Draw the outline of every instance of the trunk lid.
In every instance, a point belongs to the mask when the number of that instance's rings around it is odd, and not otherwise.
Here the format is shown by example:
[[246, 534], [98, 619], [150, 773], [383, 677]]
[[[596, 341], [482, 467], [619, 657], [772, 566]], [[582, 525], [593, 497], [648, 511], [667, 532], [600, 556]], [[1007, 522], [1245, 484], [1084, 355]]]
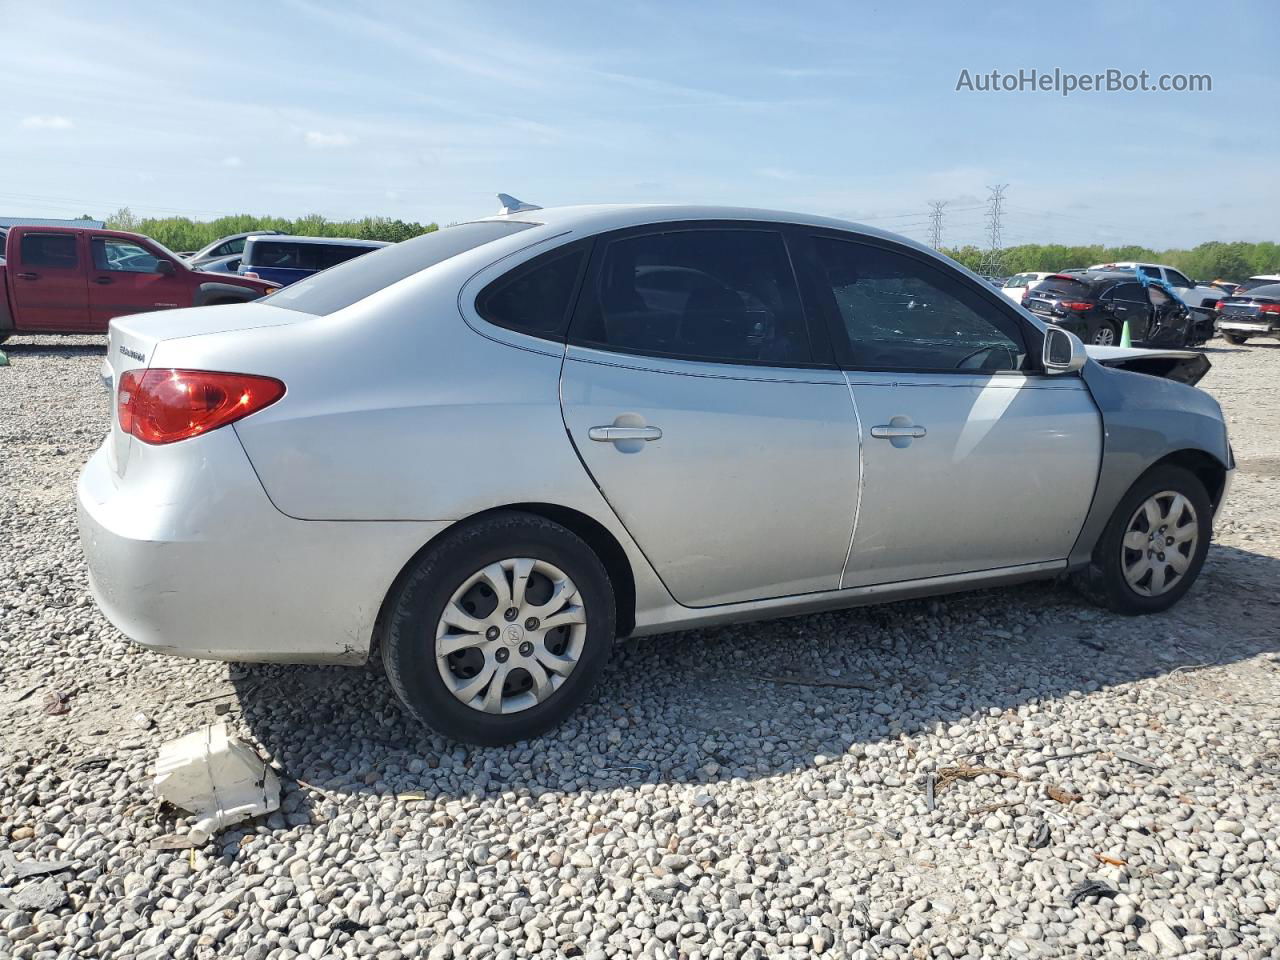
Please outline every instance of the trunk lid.
[[223, 306], [177, 309], [123, 316], [112, 320], [109, 326], [107, 353], [100, 374], [111, 395], [111, 432], [107, 450], [108, 460], [118, 478], [125, 475], [134, 438], [120, 428], [118, 407], [120, 379], [126, 371], [149, 369], [157, 346], [164, 341], [269, 326], [285, 325], [306, 320], [311, 315], [253, 302]]

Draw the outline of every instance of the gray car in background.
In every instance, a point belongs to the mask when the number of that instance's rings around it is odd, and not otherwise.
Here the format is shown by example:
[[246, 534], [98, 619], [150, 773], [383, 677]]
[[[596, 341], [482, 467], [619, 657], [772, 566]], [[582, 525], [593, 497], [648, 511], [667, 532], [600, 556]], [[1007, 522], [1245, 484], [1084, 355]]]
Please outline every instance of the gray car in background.
[[342, 264], [251, 304], [121, 317], [111, 323], [108, 361], [116, 400], [110, 434], [79, 478], [79, 522], [95, 598], [112, 622], [141, 645], [173, 654], [219, 659], [360, 664], [377, 653], [396, 692], [415, 717], [456, 738], [491, 745], [545, 732], [584, 701], [618, 638], [1070, 575], [1107, 608], [1133, 614], [1164, 610], [1184, 595], [1199, 574], [1234, 465], [1219, 404], [1193, 386], [1209, 365], [1197, 352], [1084, 348], [1068, 331], [1047, 327], [973, 273], [905, 238], [838, 220], [747, 209], [667, 205], [536, 209], [522, 203], [499, 217], [451, 226]]
[[[185, 258], [190, 266], [203, 268], [216, 261], [220, 262], [232, 257], [237, 257], [243, 252], [247, 239], [255, 236], [282, 235], [281, 230], [261, 229], [221, 237], [200, 250], [190, 254]], [[219, 268], [210, 268], [217, 272], [235, 272]]]

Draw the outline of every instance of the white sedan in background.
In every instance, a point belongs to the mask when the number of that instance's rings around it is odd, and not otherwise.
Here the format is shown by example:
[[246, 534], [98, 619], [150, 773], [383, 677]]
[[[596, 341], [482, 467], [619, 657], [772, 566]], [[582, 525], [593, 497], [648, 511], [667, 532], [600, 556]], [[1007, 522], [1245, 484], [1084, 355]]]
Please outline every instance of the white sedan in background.
[[1053, 274], [1049, 272], [1023, 272], [1012, 276], [1007, 279], [1001, 288], [1001, 292], [1016, 303], [1021, 303], [1023, 297], [1027, 291], [1035, 289], [1041, 282]]

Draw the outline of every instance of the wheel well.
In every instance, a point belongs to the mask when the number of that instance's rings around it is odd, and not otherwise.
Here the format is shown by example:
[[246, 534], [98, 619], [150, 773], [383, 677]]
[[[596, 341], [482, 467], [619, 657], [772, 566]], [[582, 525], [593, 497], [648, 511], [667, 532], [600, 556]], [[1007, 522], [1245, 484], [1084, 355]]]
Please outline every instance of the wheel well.
[[1191, 472], [1203, 483], [1215, 511], [1222, 497], [1226, 476], [1226, 467], [1213, 456], [1201, 450], [1187, 449], [1167, 455], [1154, 465], [1172, 464], [1183, 468]]
[[[571, 508], [545, 503], [518, 503], [495, 508], [471, 515], [451, 527], [472, 522], [496, 512], [520, 512], [537, 515], [567, 528], [588, 544], [606, 568], [615, 594], [615, 620], [618, 636], [625, 637], [634, 630], [636, 601], [634, 575], [624, 550], [613, 535], [600, 523], [587, 515]], [[414, 554], [397, 575], [385, 594], [375, 621], [370, 652], [370, 658], [378, 657], [391, 601], [404, 578], [433, 543], [429, 542]]]

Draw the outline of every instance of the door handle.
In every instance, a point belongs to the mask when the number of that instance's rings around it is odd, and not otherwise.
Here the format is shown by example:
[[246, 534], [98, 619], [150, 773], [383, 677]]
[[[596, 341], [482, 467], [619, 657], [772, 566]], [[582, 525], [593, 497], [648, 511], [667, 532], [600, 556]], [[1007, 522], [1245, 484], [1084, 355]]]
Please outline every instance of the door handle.
[[925, 437], [927, 432], [925, 427], [917, 425], [909, 426], [880, 425], [872, 427], [870, 433], [873, 438], [883, 439], [906, 438], [917, 439]]
[[38, 273], [30, 272], [20, 272], [15, 275], [18, 279], [29, 280], [36, 280], [40, 277]]
[[597, 426], [589, 428], [588, 435], [592, 441], [605, 442], [613, 442], [630, 440], [651, 441], [661, 439], [663, 435], [660, 428], [653, 426], [634, 427], [609, 425], [611, 426]]
[[97, 284], [102, 285], [107, 285], [113, 283], [112, 278], [108, 277], [98, 277], [93, 281]]

